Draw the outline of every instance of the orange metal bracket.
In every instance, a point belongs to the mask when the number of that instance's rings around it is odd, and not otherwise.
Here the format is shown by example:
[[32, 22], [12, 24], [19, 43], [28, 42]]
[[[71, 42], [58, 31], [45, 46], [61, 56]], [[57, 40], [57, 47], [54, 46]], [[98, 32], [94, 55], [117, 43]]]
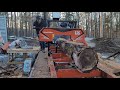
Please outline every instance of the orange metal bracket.
[[68, 57], [65, 57], [61, 58], [53, 59], [54, 62], [70, 62], [72, 60]]
[[67, 55], [63, 53], [54, 53], [51, 55], [53, 59], [54, 59], [60, 58], [67, 57]]
[[2, 48], [3, 50], [7, 50], [9, 46], [10, 42], [6, 42], [3, 46]]
[[86, 78], [97, 77], [101, 77], [101, 71], [97, 69], [95, 70], [90, 71], [92, 72], [86, 73], [82, 73], [75, 69], [59, 69], [57, 72], [57, 77], [60, 78]]
[[65, 29], [65, 30], [62, 28], [44, 28], [40, 31], [39, 36], [40, 36], [39, 39], [41, 41], [49, 42], [53, 41], [55, 35], [66, 35], [72, 37], [70, 38], [72, 42], [74, 40], [77, 42], [84, 43], [85, 46], [87, 46], [87, 44], [85, 40], [85, 35], [83, 30], [81, 29]]

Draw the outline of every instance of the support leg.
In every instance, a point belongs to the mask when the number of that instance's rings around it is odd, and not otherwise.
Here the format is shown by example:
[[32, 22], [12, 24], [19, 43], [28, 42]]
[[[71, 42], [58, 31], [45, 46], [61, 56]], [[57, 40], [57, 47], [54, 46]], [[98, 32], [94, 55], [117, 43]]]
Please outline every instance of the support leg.
[[48, 41], [48, 56], [50, 56], [50, 43]]

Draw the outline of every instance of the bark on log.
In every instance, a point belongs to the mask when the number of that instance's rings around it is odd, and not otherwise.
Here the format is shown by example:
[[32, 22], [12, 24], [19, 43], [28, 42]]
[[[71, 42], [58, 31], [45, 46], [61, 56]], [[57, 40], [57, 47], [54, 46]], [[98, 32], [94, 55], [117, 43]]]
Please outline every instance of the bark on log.
[[57, 42], [59, 47], [62, 51], [70, 56], [72, 57], [70, 58], [72, 58], [74, 62], [76, 67], [81, 71], [83, 72], [86, 71], [90, 71], [91, 70], [97, 65], [98, 61], [97, 53], [91, 48], [90, 47], [86, 47], [81, 43], [79, 43], [71, 41], [64, 39], [61, 39], [57, 40]]

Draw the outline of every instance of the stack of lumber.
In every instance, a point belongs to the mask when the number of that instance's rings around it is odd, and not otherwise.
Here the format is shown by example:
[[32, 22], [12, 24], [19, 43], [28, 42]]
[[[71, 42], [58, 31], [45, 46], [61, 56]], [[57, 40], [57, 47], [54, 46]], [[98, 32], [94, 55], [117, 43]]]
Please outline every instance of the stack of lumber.
[[109, 75], [114, 78], [120, 78], [120, 64], [110, 60], [106, 59], [103, 60], [101, 57], [101, 56], [98, 52], [98, 57], [99, 61], [97, 67], [101, 70], [108, 74]]

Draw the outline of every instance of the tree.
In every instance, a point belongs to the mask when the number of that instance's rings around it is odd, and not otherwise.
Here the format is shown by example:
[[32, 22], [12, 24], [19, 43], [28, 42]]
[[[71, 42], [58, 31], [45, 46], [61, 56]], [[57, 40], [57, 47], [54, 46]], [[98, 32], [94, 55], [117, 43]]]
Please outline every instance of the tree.
[[16, 18], [16, 12], [14, 12], [14, 20], [15, 26], [14, 24], [15, 28], [14, 31], [15, 29], [15, 33], [13, 33], [17, 36], [18, 36], [17, 33], [17, 29]]

